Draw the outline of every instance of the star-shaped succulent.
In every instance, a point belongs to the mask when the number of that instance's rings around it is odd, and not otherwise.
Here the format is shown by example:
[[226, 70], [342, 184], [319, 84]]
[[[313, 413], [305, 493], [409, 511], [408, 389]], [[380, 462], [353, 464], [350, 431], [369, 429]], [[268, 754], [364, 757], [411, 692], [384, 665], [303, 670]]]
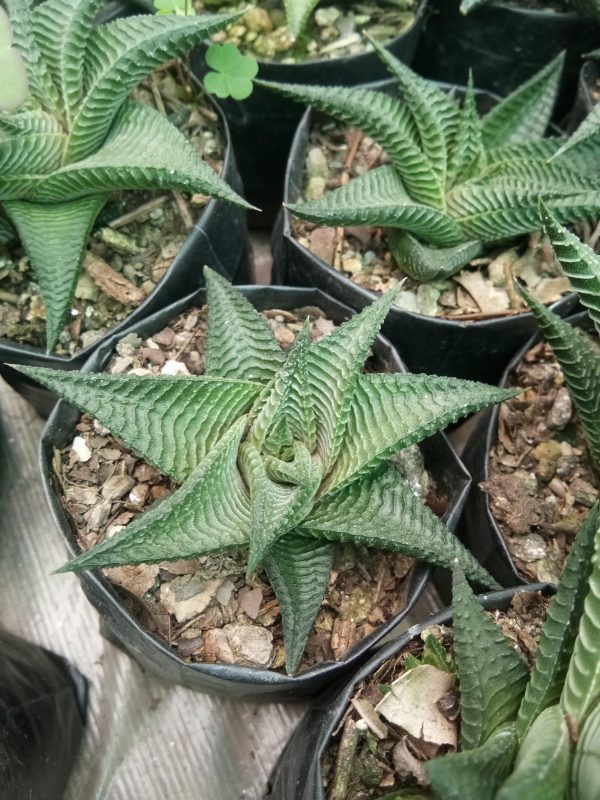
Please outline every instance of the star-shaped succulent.
[[208, 290], [208, 324], [205, 375], [184, 377], [85, 374], [29, 367], [16, 367], [88, 413], [181, 487], [136, 519], [123, 530], [63, 566], [61, 572], [191, 558], [248, 547], [248, 573], [264, 566], [280, 604], [288, 671], [296, 670], [326, 589], [336, 541], [396, 551], [448, 568], [457, 559], [469, 580], [491, 587], [496, 583], [443, 524], [412, 492], [388, 458], [461, 417], [511, 396], [516, 392], [453, 378], [404, 374], [362, 374], [360, 370], [396, 293], [391, 291], [326, 337], [311, 344], [306, 325], [288, 352], [281, 351], [266, 321], [238, 292], [212, 270], [204, 269]]

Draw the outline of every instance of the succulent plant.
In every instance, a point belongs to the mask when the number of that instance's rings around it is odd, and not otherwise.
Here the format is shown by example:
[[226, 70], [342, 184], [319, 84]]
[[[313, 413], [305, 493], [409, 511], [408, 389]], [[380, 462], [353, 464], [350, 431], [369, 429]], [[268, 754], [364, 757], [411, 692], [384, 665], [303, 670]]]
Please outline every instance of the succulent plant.
[[26, 62], [29, 85], [28, 102], [16, 111], [0, 113], [0, 206], [6, 217], [0, 217], [0, 240], [15, 236], [8, 220], [15, 226], [32, 265], [46, 307], [48, 351], [53, 348], [69, 311], [88, 236], [98, 214], [112, 191], [155, 188], [200, 192], [232, 203], [245, 204], [231, 188], [211, 169], [178, 130], [160, 113], [128, 97], [132, 89], [155, 67], [183, 53], [236, 18], [230, 15], [194, 17], [144, 15], [129, 17], [98, 26], [93, 23], [103, 0], [46, 0], [32, 9], [30, 0], [7, 0], [16, 48]]
[[565, 137], [544, 137], [550, 119], [562, 68], [562, 54], [481, 118], [477, 110], [474, 89], [470, 80], [461, 108], [456, 98], [411, 71], [380, 45], [372, 44], [397, 81], [401, 97], [365, 88], [334, 88], [258, 82], [363, 130], [383, 147], [391, 163], [368, 171], [318, 199], [288, 206], [293, 215], [323, 225], [385, 226], [391, 229], [390, 247], [396, 260], [407, 274], [423, 282], [453, 275], [483, 250], [484, 246], [540, 228], [538, 201], [540, 194], [563, 224], [600, 213], [598, 182], [600, 167], [600, 139], [589, 139], [548, 161], [565, 142]]
[[[537, 319], [541, 332], [552, 348], [564, 375], [565, 381], [577, 409], [583, 428], [590, 456], [596, 471], [600, 475], [600, 354], [585, 335], [542, 305], [523, 288], [518, 286], [519, 290]], [[573, 234], [559, 224], [542, 202], [540, 206], [546, 232], [564, 271], [588, 312], [594, 324], [596, 332], [600, 334], [600, 257], [588, 246], [584, 244]]]
[[87, 374], [26, 367], [17, 368], [91, 415], [137, 453], [182, 486], [167, 499], [151, 508], [121, 531], [63, 566], [62, 571], [177, 560], [248, 547], [248, 573], [263, 565], [280, 603], [288, 671], [296, 670], [327, 585], [336, 541], [396, 551], [448, 568], [456, 557], [470, 580], [492, 587], [495, 582], [432, 512], [418, 500], [388, 457], [423, 439], [461, 417], [516, 393], [458, 379], [406, 374], [361, 374], [360, 370], [395, 294], [386, 295], [319, 341], [310, 343], [306, 325], [287, 354], [279, 348], [267, 323], [253, 307], [221, 277], [207, 268], [208, 325], [205, 375], [188, 377]]
[[436, 800], [533, 800], [537, 798], [587, 800], [597, 797], [600, 741], [600, 540], [597, 504], [590, 512], [573, 545], [556, 592], [549, 605], [531, 674], [512, 644], [480, 606], [459, 570], [455, 571], [453, 585], [453, 651], [460, 688], [460, 751], [430, 760], [425, 767]]

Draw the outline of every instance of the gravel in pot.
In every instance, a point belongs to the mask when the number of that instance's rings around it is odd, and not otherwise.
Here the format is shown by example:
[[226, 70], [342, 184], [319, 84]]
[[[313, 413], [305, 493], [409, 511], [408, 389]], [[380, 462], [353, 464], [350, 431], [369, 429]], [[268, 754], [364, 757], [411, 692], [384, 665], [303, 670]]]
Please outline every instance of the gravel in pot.
[[[483, 414], [465, 449], [463, 458], [473, 478], [473, 485], [460, 527], [460, 536], [495, 577], [505, 585], [534, 580], [556, 583], [577, 531], [590, 508], [597, 499], [600, 487], [591, 465], [582, 429], [559, 367], [550, 347], [537, 336], [531, 339], [509, 364], [501, 380], [502, 387], [517, 383], [527, 390], [516, 403], [509, 401]], [[571, 324], [592, 331], [586, 311], [567, 319]]]

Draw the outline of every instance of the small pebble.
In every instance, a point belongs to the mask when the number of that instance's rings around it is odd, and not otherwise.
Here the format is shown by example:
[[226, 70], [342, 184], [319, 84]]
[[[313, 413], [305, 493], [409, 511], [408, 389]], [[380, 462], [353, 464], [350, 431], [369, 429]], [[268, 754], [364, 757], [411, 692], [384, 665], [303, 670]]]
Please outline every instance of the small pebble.
[[161, 375], [180, 376], [187, 376], [190, 374], [186, 366], [183, 362], [172, 360], [167, 360], [161, 370]]
[[101, 490], [102, 496], [107, 500], [115, 500], [121, 497], [131, 490], [135, 482], [130, 476], [122, 475], [114, 475], [105, 482]]
[[571, 398], [569, 392], [565, 387], [561, 387], [558, 391], [555, 399], [548, 413], [546, 421], [548, 427], [552, 429], [559, 430], [564, 429], [572, 417], [573, 409]]
[[84, 463], [91, 459], [92, 454], [90, 449], [83, 438], [84, 437], [76, 436], [73, 440], [72, 445], [72, 449], [79, 460]]

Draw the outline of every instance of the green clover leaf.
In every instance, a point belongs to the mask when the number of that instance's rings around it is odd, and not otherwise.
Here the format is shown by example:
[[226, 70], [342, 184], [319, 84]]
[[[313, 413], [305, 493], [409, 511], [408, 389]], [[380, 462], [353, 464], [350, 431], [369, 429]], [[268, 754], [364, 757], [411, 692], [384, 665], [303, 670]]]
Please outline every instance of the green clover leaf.
[[0, 112], [8, 112], [16, 109], [27, 99], [28, 89], [28, 80], [26, 67], [23, 57], [17, 49], [12, 47], [12, 28], [7, 14], [0, 6], [0, 74], [7, 77], [0, 86]]
[[251, 95], [253, 88], [253, 81], [258, 71], [258, 63], [249, 56], [242, 55], [234, 44], [226, 44], [213, 44], [208, 48], [205, 59], [207, 64], [213, 71], [207, 73], [204, 78], [204, 86], [206, 90], [220, 98], [230, 97], [236, 100], [243, 100]]

